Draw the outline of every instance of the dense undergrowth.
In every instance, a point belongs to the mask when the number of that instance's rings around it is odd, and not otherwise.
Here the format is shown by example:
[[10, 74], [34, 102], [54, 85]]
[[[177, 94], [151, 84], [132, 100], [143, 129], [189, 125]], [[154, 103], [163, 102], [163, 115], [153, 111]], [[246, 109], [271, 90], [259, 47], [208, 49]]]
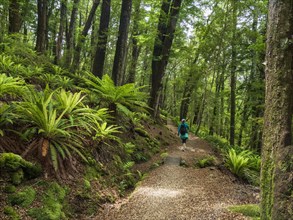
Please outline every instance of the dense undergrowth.
[[92, 215], [98, 212], [99, 204], [106, 202], [113, 202], [136, 184], [143, 177], [143, 173], [133, 169], [134, 164], [148, 160], [152, 155], [160, 151], [160, 146], [164, 141], [159, 134], [158, 129], [148, 114], [148, 108], [146, 103], [147, 95], [133, 84], [128, 84], [116, 87], [110, 77], [106, 75], [100, 79], [85, 71], [72, 72], [54, 65], [42, 56], [37, 56], [28, 45], [10, 39], [0, 45], [0, 156], [1, 178], [0, 182], [1, 196], [1, 213], [9, 219], [21, 219], [27, 217], [35, 219], [66, 219]]
[[209, 135], [203, 132], [199, 132], [199, 136], [207, 141], [212, 144], [213, 147], [220, 153], [223, 158], [225, 166], [236, 176], [252, 185], [259, 186], [260, 182], [260, 178], [261, 158], [259, 154], [256, 151], [237, 146], [230, 146], [227, 140], [219, 136], [215, 136]]

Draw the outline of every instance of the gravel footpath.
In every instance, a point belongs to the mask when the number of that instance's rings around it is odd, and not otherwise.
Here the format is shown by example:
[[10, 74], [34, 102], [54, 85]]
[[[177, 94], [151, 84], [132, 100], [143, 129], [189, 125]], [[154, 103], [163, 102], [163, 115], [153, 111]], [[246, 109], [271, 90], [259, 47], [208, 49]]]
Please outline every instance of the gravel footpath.
[[[232, 213], [227, 210], [227, 206], [238, 204], [257, 203], [258, 193], [258, 189], [248, 185], [242, 184], [232, 176], [225, 172], [223, 172], [215, 166], [201, 169], [192, 167], [194, 160], [209, 155], [213, 155], [213, 151], [206, 142], [196, 137], [191, 135], [187, 145], [189, 149], [182, 151], [179, 145], [170, 146], [168, 151], [170, 162], [163, 165], [151, 171], [148, 176], [135, 190], [129, 197], [114, 204], [110, 204], [106, 205], [103, 215], [94, 219], [99, 220], [177, 220], [237, 220], [250, 219], [244, 217], [240, 214]], [[184, 159], [190, 167], [182, 167], [177, 163], [180, 159]], [[177, 133], [175, 127], [169, 126], [173, 133]]]

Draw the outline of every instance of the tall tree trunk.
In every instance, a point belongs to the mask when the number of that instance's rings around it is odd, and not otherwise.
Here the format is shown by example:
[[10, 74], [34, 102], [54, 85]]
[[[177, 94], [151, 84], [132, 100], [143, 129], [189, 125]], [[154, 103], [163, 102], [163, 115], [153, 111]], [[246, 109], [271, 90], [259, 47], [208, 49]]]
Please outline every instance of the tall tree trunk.
[[133, 24], [132, 37], [132, 55], [130, 67], [129, 74], [127, 82], [129, 83], [133, 83], [135, 82], [136, 74], [136, 69], [139, 55], [141, 48], [142, 47], [138, 45], [138, 41], [137, 38], [139, 35], [139, 29], [138, 24], [140, 20], [140, 10], [141, 0], [137, 0], [135, 3], [134, 12]]
[[125, 60], [125, 58], [127, 50], [127, 45], [128, 33], [130, 21], [131, 12], [132, 4], [132, 0], [122, 0], [122, 4], [120, 18], [119, 30], [118, 37], [116, 45], [116, 49], [113, 66], [112, 75], [113, 80], [116, 86], [122, 84], [123, 77], [124, 73], [123, 72], [124, 68], [123, 63]]
[[[47, 0], [47, 7], [46, 12], [47, 10], [46, 20], [46, 24], [44, 32], [45, 32], [45, 50], [48, 51], [53, 51], [53, 54], [55, 54], [55, 52], [53, 48], [49, 48], [50, 44], [49, 42], [50, 38], [53, 43], [52, 44], [52, 45], [56, 45], [55, 38], [57, 36], [51, 37], [49, 38], [49, 29], [51, 29], [49, 26], [49, 21], [53, 13], [54, 11], [55, 13], [55, 0]], [[55, 31], [52, 31], [56, 33], [56, 29], [57, 28], [53, 27], [52, 28]], [[50, 7], [49, 5], [50, 3]], [[50, 35], [51, 36], [51, 32]]]
[[22, 23], [22, 19], [21, 15], [20, 8], [19, 0], [10, 0], [9, 9], [9, 34], [15, 33], [19, 33], [21, 28]]
[[56, 45], [56, 55], [54, 61], [55, 64], [59, 64], [60, 59], [61, 57], [61, 53], [63, 37], [65, 26], [67, 11], [67, 0], [61, 0], [60, 13], [60, 20], [59, 31], [57, 40]]
[[86, 37], [91, 26], [96, 10], [100, 2], [100, 0], [94, 0], [92, 7], [88, 16], [85, 24], [81, 34], [80, 35], [77, 44], [75, 48], [74, 59], [72, 66], [72, 70], [76, 70], [79, 68], [80, 62], [81, 50], [84, 43], [86, 39]]
[[265, 100], [264, 133], [262, 155], [261, 188], [261, 219], [274, 219], [283, 220], [292, 219], [293, 201], [292, 193], [293, 191], [293, 152], [292, 133], [293, 87], [293, 46], [292, 42], [293, 38], [293, 0], [276, 1], [272, 0], [269, 3], [269, 11], [267, 35], [266, 66], [266, 96]]
[[[248, 121], [249, 115], [249, 109], [250, 111], [249, 103], [252, 98], [253, 93], [252, 88], [252, 83], [256, 81], [255, 80], [257, 73], [257, 53], [255, 49], [252, 49], [251, 54], [251, 68], [249, 77], [247, 82], [246, 97], [244, 100], [243, 112], [242, 113], [242, 118], [240, 127], [239, 132], [238, 142], [238, 146], [242, 146], [242, 142], [243, 130], [244, 130], [246, 126], [246, 122]], [[258, 20], [258, 16], [257, 9], [254, 9], [252, 13], [253, 13], [253, 17], [252, 30], [254, 34], [251, 40], [253, 45], [254, 44], [255, 44], [257, 39], [256, 38]], [[255, 130], [252, 130], [253, 133], [257, 133], [259, 131]]]
[[198, 112], [197, 116], [196, 121], [197, 128], [196, 129], [195, 134], [198, 134], [199, 131], [202, 123], [202, 120], [205, 108], [206, 102], [207, 92], [208, 88], [207, 90], [208, 80], [206, 76], [205, 80], [205, 84], [204, 93], [202, 95], [201, 100], [200, 98], [201, 101]]
[[100, 22], [98, 34], [98, 41], [92, 69], [93, 74], [99, 77], [100, 78], [102, 78], [104, 69], [105, 60], [106, 54], [106, 50], [108, 34], [108, 29], [110, 20], [110, 16], [111, 0], [103, 0], [101, 11], [100, 20]]
[[230, 144], [232, 147], [235, 143], [235, 124], [236, 104], [236, 64], [236, 54], [237, 56], [236, 49], [236, 38], [237, 18], [237, 0], [233, 0], [232, 5], [232, 30], [231, 51], [231, 67], [230, 88], [230, 136], [229, 141], [230, 139]]
[[216, 125], [216, 121], [217, 115], [219, 111], [219, 100], [220, 96], [221, 80], [221, 72], [217, 72], [216, 81], [215, 99], [214, 104], [213, 110], [212, 117], [209, 129], [209, 135], [213, 135], [215, 131], [215, 127], [217, 127]]
[[46, 39], [47, 21], [47, 11], [48, 7], [47, 4], [47, 0], [38, 0], [37, 3], [38, 22], [37, 23], [37, 35], [36, 46], [36, 50], [37, 52], [42, 54], [45, 52], [46, 48]]
[[[169, 56], [174, 36], [177, 21], [182, 0], [168, 0], [162, 2], [161, 12], [159, 20], [158, 29], [158, 34], [155, 40], [152, 63], [152, 74], [150, 100], [150, 106], [153, 110], [152, 115], [155, 118], [159, 118], [159, 110], [160, 106], [159, 105], [160, 95], [162, 88], [162, 80], [164, 76], [166, 67], [168, 63]], [[169, 20], [166, 23], [166, 15]]]
[[76, 22], [77, 17], [78, 7], [80, 0], [74, 0], [73, 5], [73, 7], [71, 13], [70, 21], [68, 29], [66, 36], [66, 48], [65, 61], [65, 65], [66, 67], [70, 67], [71, 65], [73, 53], [74, 43], [74, 37]]

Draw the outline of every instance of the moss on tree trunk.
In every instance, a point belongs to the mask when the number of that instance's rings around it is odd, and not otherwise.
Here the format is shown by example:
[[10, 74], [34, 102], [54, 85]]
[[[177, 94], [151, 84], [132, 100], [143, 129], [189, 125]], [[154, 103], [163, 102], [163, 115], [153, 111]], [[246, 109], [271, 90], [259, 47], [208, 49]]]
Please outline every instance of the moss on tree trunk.
[[266, 220], [273, 219], [283, 220], [292, 218], [293, 214], [292, 209], [293, 199], [292, 195], [293, 181], [292, 168], [293, 152], [291, 122], [292, 124], [292, 117], [293, 77], [293, 38], [293, 0], [285, 0], [283, 1], [270, 1], [269, 10], [269, 17], [267, 37], [266, 66], [266, 102], [264, 134], [262, 154], [261, 191], [261, 218]]

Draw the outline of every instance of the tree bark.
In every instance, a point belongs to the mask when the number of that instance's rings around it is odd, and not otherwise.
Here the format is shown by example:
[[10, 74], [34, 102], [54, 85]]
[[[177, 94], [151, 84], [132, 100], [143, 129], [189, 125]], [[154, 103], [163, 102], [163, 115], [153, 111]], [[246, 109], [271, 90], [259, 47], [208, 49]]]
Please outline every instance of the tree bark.
[[230, 88], [230, 138], [229, 138], [231, 147], [232, 146], [234, 146], [235, 142], [235, 124], [236, 104], [236, 54], [237, 56], [236, 49], [236, 38], [237, 18], [237, 0], [233, 0], [232, 4], [232, 30], [231, 51], [231, 67]]
[[293, 87], [293, 0], [276, 1], [272, 0], [269, 3], [269, 11], [267, 35], [266, 64], [266, 89], [263, 144], [262, 155], [261, 188], [261, 219], [276, 219], [281, 220], [292, 219], [293, 203], [292, 190], [293, 192], [293, 154], [292, 133]]
[[[169, 56], [174, 36], [174, 34], [181, 4], [181, 0], [168, 0], [162, 2], [161, 12], [158, 25], [158, 34], [156, 38], [153, 52], [152, 67], [151, 85], [150, 102], [150, 106], [152, 109], [152, 116], [155, 118], [159, 118], [159, 113], [160, 115], [159, 108], [160, 108], [159, 104], [160, 96], [162, 88], [162, 80], [164, 76], [166, 67], [168, 63]], [[166, 23], [166, 16], [169, 19]]]
[[78, 7], [80, 0], [74, 0], [73, 5], [73, 7], [71, 13], [70, 21], [68, 29], [66, 36], [66, 48], [65, 61], [65, 65], [66, 67], [70, 67], [71, 65], [73, 53], [74, 43], [74, 37], [76, 22], [77, 17]]
[[110, 20], [110, 16], [111, 0], [103, 0], [101, 12], [99, 29], [98, 34], [98, 40], [97, 47], [94, 59], [92, 71], [94, 75], [99, 76], [97, 77], [102, 78], [103, 74], [105, 61], [108, 33], [108, 29]]
[[9, 34], [18, 33], [20, 32], [21, 27], [22, 23], [22, 19], [20, 9], [19, 0], [10, 0], [9, 9]]
[[123, 73], [124, 68], [123, 63], [125, 60], [125, 58], [127, 50], [127, 45], [128, 33], [130, 21], [131, 12], [132, 4], [132, 0], [122, 0], [122, 4], [121, 11], [119, 29], [118, 37], [116, 45], [116, 49], [113, 66], [112, 74], [112, 78], [116, 86], [121, 85], [122, 83], [124, 72]]
[[81, 34], [80, 35], [77, 44], [75, 48], [74, 59], [72, 66], [72, 70], [76, 70], [78, 69], [80, 64], [80, 60], [81, 50], [84, 43], [86, 39], [86, 37], [91, 26], [96, 10], [100, 2], [100, 0], [94, 0], [93, 4], [87, 19]]
[[41, 54], [42, 54], [45, 52], [46, 48], [46, 39], [47, 21], [47, 12], [48, 8], [47, 4], [47, 0], [38, 0], [37, 3], [38, 22], [37, 23], [37, 34], [36, 47], [36, 51]]
[[132, 37], [132, 55], [130, 67], [129, 74], [127, 82], [129, 83], [133, 83], [135, 82], [136, 74], [136, 70], [139, 54], [140, 54], [141, 46], [138, 45], [138, 41], [137, 38], [139, 35], [139, 26], [138, 24], [140, 20], [140, 10], [141, 0], [137, 0], [135, 3], [134, 12], [133, 24]]
[[63, 37], [65, 26], [67, 11], [67, 0], [61, 0], [60, 13], [60, 20], [59, 31], [57, 40], [56, 45], [56, 55], [54, 61], [55, 64], [59, 64], [60, 59], [61, 57], [61, 53]]

